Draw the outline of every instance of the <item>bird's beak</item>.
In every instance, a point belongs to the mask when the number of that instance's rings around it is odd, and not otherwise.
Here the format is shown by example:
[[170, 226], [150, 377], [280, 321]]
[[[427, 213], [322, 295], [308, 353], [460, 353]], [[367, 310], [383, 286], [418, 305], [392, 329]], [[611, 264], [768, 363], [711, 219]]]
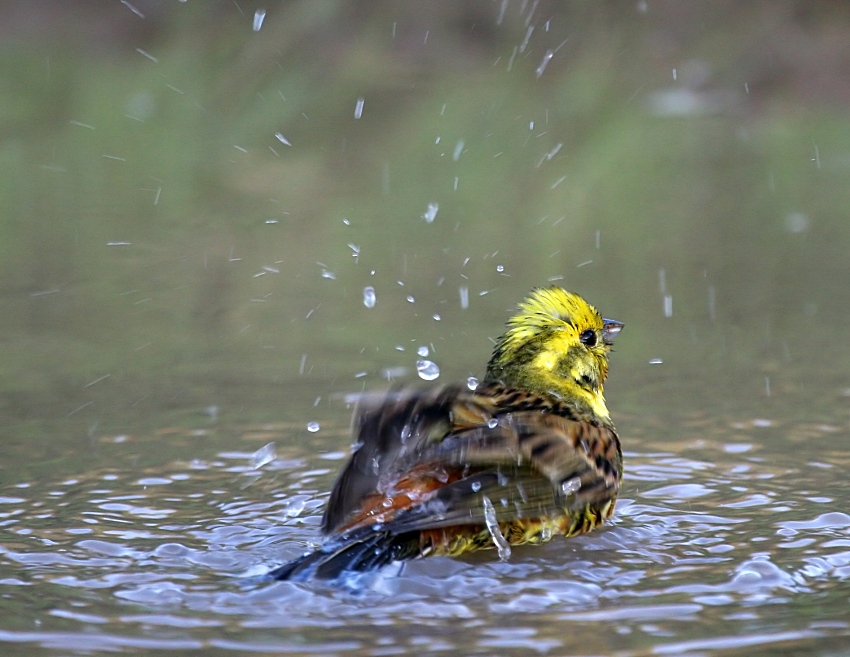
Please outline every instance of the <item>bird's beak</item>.
[[615, 320], [603, 318], [603, 326], [602, 335], [604, 343], [610, 344], [623, 328], [624, 324]]

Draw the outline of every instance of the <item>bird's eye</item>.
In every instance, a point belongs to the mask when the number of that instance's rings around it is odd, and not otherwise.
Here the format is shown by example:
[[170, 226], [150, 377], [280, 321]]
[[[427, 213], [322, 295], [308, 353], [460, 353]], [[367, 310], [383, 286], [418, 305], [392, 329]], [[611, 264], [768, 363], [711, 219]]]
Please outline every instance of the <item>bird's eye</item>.
[[582, 343], [589, 347], [595, 346], [597, 341], [597, 336], [595, 332], [589, 329], [584, 331], [580, 334], [579, 339]]

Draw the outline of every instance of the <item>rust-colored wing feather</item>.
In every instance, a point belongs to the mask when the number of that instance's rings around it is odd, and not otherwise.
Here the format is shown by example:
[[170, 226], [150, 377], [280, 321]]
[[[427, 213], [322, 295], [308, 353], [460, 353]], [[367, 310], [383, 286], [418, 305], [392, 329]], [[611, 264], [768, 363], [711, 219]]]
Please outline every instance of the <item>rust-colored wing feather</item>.
[[325, 511], [322, 524], [323, 533], [330, 534], [340, 528], [352, 514], [358, 511], [367, 497], [380, 489], [382, 483], [404, 475], [398, 464], [410, 461], [409, 456], [418, 452], [425, 444], [442, 439], [452, 431], [451, 408], [461, 391], [456, 385], [423, 392], [392, 390], [383, 397], [363, 400], [356, 409], [353, 433], [357, 436], [352, 456], [334, 484]]
[[398, 532], [484, 524], [485, 498], [491, 501], [498, 522], [547, 517], [589, 507], [601, 507], [616, 496], [622, 469], [619, 442], [614, 429], [577, 416], [573, 409], [556, 401], [497, 386], [473, 392], [453, 385], [428, 392], [392, 391], [382, 401], [366, 404], [356, 416], [358, 442], [351, 460], [338, 478], [326, 508], [323, 524], [325, 533], [346, 531], [378, 522]]

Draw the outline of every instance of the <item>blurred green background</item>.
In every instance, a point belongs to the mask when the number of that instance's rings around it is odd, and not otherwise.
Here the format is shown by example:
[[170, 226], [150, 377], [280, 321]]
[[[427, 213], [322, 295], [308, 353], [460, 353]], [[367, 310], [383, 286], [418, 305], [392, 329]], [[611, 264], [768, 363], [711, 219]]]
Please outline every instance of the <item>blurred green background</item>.
[[[73, 435], [197, 421], [205, 412], [239, 421], [273, 418], [312, 420], [314, 399], [385, 384], [388, 372], [415, 381], [416, 349], [426, 344], [445, 381], [480, 373], [507, 314], [531, 287], [554, 281], [583, 294], [605, 314], [625, 322], [608, 389], [613, 412], [663, 414], [664, 409], [746, 409], [845, 416], [850, 228], [850, 4], [812, 1], [472, 2], [42, 1], [21, 1], [0, 4], [0, 217], [0, 409], [7, 441], [19, 442], [31, 432], [56, 449], [56, 438], [40, 433], [46, 425], [70, 423]], [[374, 309], [362, 303], [366, 285], [377, 290]]]

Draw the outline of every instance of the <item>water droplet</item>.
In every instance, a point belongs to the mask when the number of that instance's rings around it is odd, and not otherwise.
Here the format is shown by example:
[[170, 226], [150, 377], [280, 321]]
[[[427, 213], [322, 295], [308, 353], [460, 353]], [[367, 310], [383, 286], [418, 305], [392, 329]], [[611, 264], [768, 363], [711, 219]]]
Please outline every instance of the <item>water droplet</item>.
[[441, 316], [439, 314], [435, 314], [434, 313], [433, 318], [435, 321], [439, 321], [441, 320]]
[[406, 300], [410, 303], [415, 303], [415, 299], [412, 295], [408, 295], [406, 298]]
[[558, 143], [555, 147], [546, 154], [545, 159], [550, 160], [555, 157], [562, 147], [564, 143]]
[[359, 120], [362, 116], [363, 106], [364, 108], [365, 99], [361, 97], [357, 99], [355, 109], [354, 116], [355, 120]]
[[470, 376], [467, 380], [467, 385], [469, 389], [474, 391], [478, 386], [479, 385], [479, 381], [476, 377]]
[[459, 287], [460, 304], [462, 309], [468, 309], [469, 305], [469, 293], [468, 286], [463, 285]]
[[284, 518], [293, 518], [301, 514], [306, 507], [307, 497], [305, 496], [297, 496], [287, 502], [281, 513]]
[[484, 512], [484, 517], [486, 526], [497, 549], [500, 560], [507, 561], [511, 555], [511, 546], [502, 533], [497, 520], [496, 512], [492, 504], [488, 498], [484, 496], [482, 501]]
[[429, 349], [427, 346], [423, 345], [424, 346], [420, 346], [417, 350], [417, 353], [419, 356], [424, 358], [428, 356], [430, 352], [429, 353]]
[[336, 275], [332, 272], [326, 269], [322, 271], [321, 276], [326, 279], [334, 280], [336, 279]]
[[427, 381], [431, 381], [436, 379], [439, 377], [440, 373], [439, 367], [432, 361], [423, 359], [416, 362], [417, 372], [420, 378]]
[[366, 286], [363, 291], [363, 300], [364, 306], [370, 309], [375, 307], [376, 301], [376, 295], [374, 287], [370, 286]]
[[258, 469], [272, 461], [276, 458], [275, 443], [271, 442], [258, 450], [251, 456], [250, 464], [253, 469]]
[[663, 364], [663, 360], [660, 358], [654, 358], [649, 360], [649, 364]]
[[312, 421], [310, 422], [309, 422], [307, 426], [307, 430], [312, 433], [317, 433], [320, 429], [320, 425], [318, 422]]
[[391, 508], [393, 505], [393, 501], [392, 499], [388, 497], [388, 498], [383, 499], [382, 506], [386, 508]]
[[551, 50], [547, 50], [540, 64], [536, 70], [536, 77], [539, 78], [541, 77], [549, 63], [554, 56], [554, 52]]
[[493, 429], [497, 427], [499, 423], [497, 418], [490, 418], [487, 422], [487, 424], [488, 428]]
[[481, 490], [481, 486], [482, 486], [480, 481], [475, 481], [471, 483], [471, 490], [474, 492], [478, 492]]
[[262, 8], [256, 10], [254, 15], [253, 24], [253, 31], [258, 32], [262, 27], [263, 22], [266, 15], [266, 10]]
[[428, 204], [426, 212], [423, 215], [423, 219], [425, 219], [426, 223], [433, 223], [437, 215], [439, 208], [438, 203], [433, 202]]
[[276, 132], [275, 137], [283, 144], [291, 147], [292, 145], [284, 135], [280, 132]]
[[581, 480], [577, 477], [573, 477], [564, 482], [562, 482], [561, 487], [562, 494], [566, 496], [574, 493], [578, 491], [581, 487]]
[[459, 140], [456, 145], [452, 157], [453, 161], [458, 161], [462, 153], [464, 147], [465, 141], [463, 140]]
[[501, 265], [497, 265], [496, 268], [497, 272], [504, 272], [504, 266], [500, 264]]

